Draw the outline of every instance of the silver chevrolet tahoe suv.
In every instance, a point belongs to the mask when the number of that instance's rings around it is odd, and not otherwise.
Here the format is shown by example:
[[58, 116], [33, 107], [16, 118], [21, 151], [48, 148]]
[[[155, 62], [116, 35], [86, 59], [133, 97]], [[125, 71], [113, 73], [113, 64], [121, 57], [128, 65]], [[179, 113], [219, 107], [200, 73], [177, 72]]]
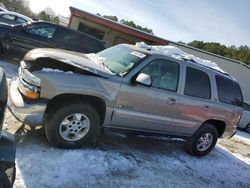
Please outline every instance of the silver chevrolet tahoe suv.
[[80, 147], [97, 137], [100, 132], [101, 128], [113, 128], [121, 130], [138, 131], [146, 133], [172, 135], [183, 137], [187, 139], [187, 149], [191, 154], [201, 156], [205, 155], [213, 149], [219, 137], [230, 137], [234, 135], [242, 114], [242, 94], [239, 84], [229, 75], [197, 63], [189, 59], [171, 56], [129, 45], [121, 44], [92, 55], [53, 49], [35, 49], [26, 54], [19, 69], [19, 76], [10, 84], [10, 93], [9, 108], [17, 119], [31, 126], [44, 125], [46, 135], [49, 141], [57, 147], [72, 148]]

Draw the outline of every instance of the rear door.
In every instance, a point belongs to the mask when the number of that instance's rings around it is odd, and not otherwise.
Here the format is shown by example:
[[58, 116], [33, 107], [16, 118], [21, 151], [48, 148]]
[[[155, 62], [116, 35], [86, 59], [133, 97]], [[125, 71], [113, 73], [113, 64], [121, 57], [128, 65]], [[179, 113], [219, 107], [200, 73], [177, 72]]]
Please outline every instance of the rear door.
[[178, 105], [178, 112], [173, 119], [173, 125], [174, 129], [172, 129], [173, 133], [178, 134], [186, 135], [190, 135], [194, 133], [201, 124], [206, 120], [215, 117], [213, 116], [214, 106], [212, 100], [212, 79], [206, 71], [190, 64], [191, 65], [185, 66], [184, 73], [185, 79], [184, 86], [182, 89], [182, 96], [180, 97], [180, 101]]

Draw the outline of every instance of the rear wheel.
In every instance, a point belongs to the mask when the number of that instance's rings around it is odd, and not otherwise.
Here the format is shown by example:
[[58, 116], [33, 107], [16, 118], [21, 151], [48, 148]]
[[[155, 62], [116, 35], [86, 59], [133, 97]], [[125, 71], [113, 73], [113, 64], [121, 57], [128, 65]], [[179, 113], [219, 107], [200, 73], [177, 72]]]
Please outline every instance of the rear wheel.
[[246, 129], [245, 127], [246, 132], [250, 133], [250, 123], [246, 126]]
[[216, 144], [218, 137], [218, 132], [216, 128], [212, 125], [208, 124], [205, 124], [187, 141], [187, 149], [190, 154], [198, 156], [203, 156], [207, 154], [213, 149]]
[[100, 119], [98, 114], [94, 108], [90, 104], [80, 103], [74, 103], [57, 108], [55, 111], [51, 111], [45, 123], [45, 132], [48, 139], [52, 144], [58, 147], [67, 148], [78, 148], [89, 142], [96, 137], [99, 131], [100, 127]]

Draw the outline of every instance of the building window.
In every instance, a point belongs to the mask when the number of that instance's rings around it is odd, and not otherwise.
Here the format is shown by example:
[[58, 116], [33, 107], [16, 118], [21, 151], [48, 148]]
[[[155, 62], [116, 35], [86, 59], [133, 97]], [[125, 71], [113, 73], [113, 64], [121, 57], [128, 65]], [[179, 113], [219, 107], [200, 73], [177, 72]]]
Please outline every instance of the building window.
[[101, 40], [103, 40], [103, 38], [105, 34], [105, 32], [92, 28], [82, 23], [80, 23], [78, 27], [78, 29], [79, 31], [90, 35], [95, 37], [96, 38], [97, 38]]

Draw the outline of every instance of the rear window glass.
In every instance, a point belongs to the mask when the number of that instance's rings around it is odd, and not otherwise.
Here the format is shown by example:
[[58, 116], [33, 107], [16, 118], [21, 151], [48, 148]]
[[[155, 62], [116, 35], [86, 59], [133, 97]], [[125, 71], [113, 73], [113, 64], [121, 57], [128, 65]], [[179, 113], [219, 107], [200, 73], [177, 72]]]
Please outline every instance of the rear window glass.
[[230, 79], [226, 78], [222, 76], [217, 75], [216, 77], [216, 81], [217, 85], [218, 95], [219, 101], [224, 103], [231, 104], [237, 106], [243, 106], [242, 95], [240, 87], [238, 83]]
[[197, 97], [206, 99], [210, 99], [211, 97], [211, 92], [210, 81], [208, 76], [205, 72], [189, 67], [187, 67], [186, 75], [186, 79], [184, 93], [185, 95]]

